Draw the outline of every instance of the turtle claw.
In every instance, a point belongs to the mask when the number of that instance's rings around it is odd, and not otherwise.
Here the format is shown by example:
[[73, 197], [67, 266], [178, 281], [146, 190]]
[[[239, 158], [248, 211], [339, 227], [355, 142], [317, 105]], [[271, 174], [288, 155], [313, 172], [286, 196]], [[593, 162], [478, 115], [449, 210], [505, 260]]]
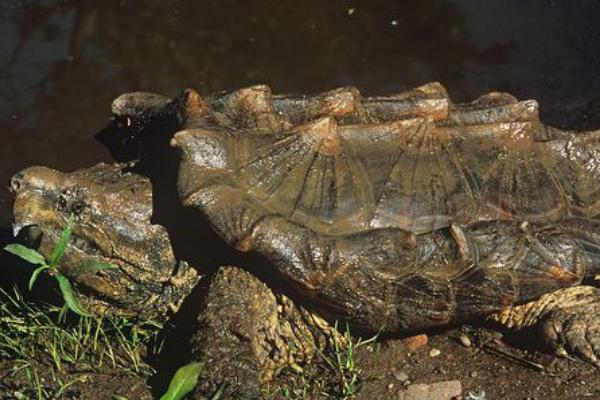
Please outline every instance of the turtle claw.
[[597, 318], [600, 314], [600, 294], [589, 303], [577, 305], [573, 307], [559, 308], [550, 313], [541, 325], [543, 336], [547, 344], [552, 347], [557, 355], [564, 356], [573, 355], [583, 360], [600, 368], [600, 320]]

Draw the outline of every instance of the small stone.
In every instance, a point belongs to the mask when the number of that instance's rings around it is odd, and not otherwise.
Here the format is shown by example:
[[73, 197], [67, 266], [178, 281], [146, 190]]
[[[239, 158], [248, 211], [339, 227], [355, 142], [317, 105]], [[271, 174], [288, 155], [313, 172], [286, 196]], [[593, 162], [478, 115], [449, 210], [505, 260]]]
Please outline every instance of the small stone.
[[391, 383], [386, 387], [390, 390], [392, 390], [394, 388], [394, 384], [392, 383]]
[[456, 381], [445, 381], [428, 384], [413, 384], [408, 386], [405, 391], [401, 392], [399, 399], [402, 400], [430, 400], [434, 399], [439, 400], [450, 400], [454, 398], [460, 398], [462, 391], [461, 381], [454, 380]]
[[425, 334], [420, 334], [418, 335], [409, 337], [402, 340], [402, 342], [407, 348], [409, 352], [413, 352], [418, 349], [424, 346], [428, 343], [428, 336]]
[[486, 400], [486, 394], [483, 390], [479, 392], [467, 392], [465, 399], [466, 400]]
[[465, 335], [460, 335], [459, 338], [460, 343], [464, 346], [466, 347], [470, 347], [471, 345], [472, 344], [470, 338]]
[[470, 377], [473, 378], [477, 377], [478, 375], [477, 371], [473, 371], [470, 373]]
[[430, 357], [436, 357], [440, 355], [441, 353], [440, 349], [432, 348], [429, 353]]
[[396, 380], [397, 380], [401, 383], [404, 383], [408, 381], [409, 379], [408, 375], [405, 372], [397, 370], [398, 369], [394, 369], [393, 368], [392, 373]]
[[355, 12], [355, 8], [349, 8], [347, 11], [348, 15], [350, 16]]

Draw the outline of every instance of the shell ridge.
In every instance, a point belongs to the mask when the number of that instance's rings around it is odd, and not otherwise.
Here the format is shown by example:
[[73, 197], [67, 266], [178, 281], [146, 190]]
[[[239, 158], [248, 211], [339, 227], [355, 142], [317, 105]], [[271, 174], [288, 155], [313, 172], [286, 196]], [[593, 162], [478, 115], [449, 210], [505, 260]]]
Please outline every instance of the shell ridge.
[[356, 155], [356, 151], [350, 142], [342, 138], [341, 143], [342, 149], [348, 149], [348, 151], [342, 151], [341, 153], [346, 162], [349, 166], [349, 169], [354, 177], [354, 193], [358, 191], [359, 203], [361, 203], [360, 211], [362, 212], [363, 217], [361, 226], [365, 227], [368, 226], [376, 207], [374, 190], [367, 167], [364, 164]]
[[418, 170], [418, 164], [421, 159], [424, 149], [424, 145], [428, 131], [425, 130], [425, 126], [429, 124], [424, 124], [419, 127], [419, 141], [416, 147], [416, 154], [413, 160], [411, 168], [412, 171], [410, 183], [410, 199], [407, 211], [410, 213], [410, 223], [409, 230], [414, 231], [415, 226], [415, 222], [417, 218], [415, 203], [417, 202], [417, 190], [415, 190], [417, 174]]
[[319, 153], [315, 151], [311, 160], [309, 164], [304, 173], [301, 185], [300, 186], [300, 190], [294, 202], [294, 205], [291, 212], [289, 216], [291, 218], [297, 211], [298, 207], [303, 195], [308, 178], [312, 168], [316, 161], [319, 155]]
[[[410, 134], [406, 136], [402, 136], [401, 139], [404, 144], [388, 171], [381, 187], [381, 190], [377, 199], [373, 217], [370, 222], [370, 226], [375, 227], [380, 227], [373, 222], [378, 216], [378, 215], [383, 213], [381, 209], [383, 200], [387, 199], [386, 190], [392, 182], [393, 173], [399, 166], [400, 161], [402, 160], [404, 155], [408, 153], [408, 149], [412, 146], [413, 142], [418, 138], [422, 124], [419, 124], [415, 130], [411, 130]], [[387, 217], [392, 217], [389, 213], [385, 213]], [[398, 225], [403, 225], [399, 223]]]

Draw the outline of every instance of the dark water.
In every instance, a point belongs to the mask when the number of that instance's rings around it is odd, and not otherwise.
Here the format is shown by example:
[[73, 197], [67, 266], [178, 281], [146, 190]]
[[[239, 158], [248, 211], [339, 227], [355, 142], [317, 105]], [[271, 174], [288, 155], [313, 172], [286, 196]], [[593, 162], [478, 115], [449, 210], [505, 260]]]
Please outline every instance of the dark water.
[[[432, 81], [441, 81], [455, 100], [466, 101], [492, 90], [508, 91], [520, 98], [535, 98], [540, 102], [543, 120], [553, 125], [581, 129], [600, 129], [600, 2], [593, 0], [453, 0], [375, 1], [316, 0], [306, 1], [195, 0], [167, 1], [0, 0], [0, 181], [4, 185], [18, 169], [37, 163], [66, 171], [112, 160], [111, 152], [94, 137], [108, 124], [110, 100], [125, 91], [145, 90], [174, 95], [189, 85], [204, 93], [232, 89], [256, 83], [266, 83], [276, 92], [310, 93], [353, 84], [366, 95], [390, 93]], [[173, 204], [177, 201], [174, 189], [170, 191], [168, 174], [174, 173], [174, 161], [167, 167], [164, 159], [149, 160], [144, 167], [152, 173], [164, 170], [163, 198], [157, 198], [157, 203]], [[4, 189], [0, 193], [0, 227], [3, 240], [9, 240], [11, 197]], [[188, 212], [165, 206], [156, 217], [161, 223], [192, 218]], [[175, 242], [200, 240], [190, 226], [178, 233]], [[227, 250], [222, 243], [211, 249], [215, 264]]]
[[[0, 181], [6, 183], [13, 172], [34, 163], [69, 170], [112, 159], [109, 151], [93, 138], [108, 122], [110, 101], [121, 92], [142, 89], [173, 95], [188, 85], [205, 92], [220, 91], [260, 82], [270, 85], [276, 92], [315, 92], [341, 85], [355, 85], [365, 94], [388, 93], [434, 80], [442, 82], [456, 100], [469, 100], [489, 90], [509, 91], [521, 98], [538, 98], [544, 119], [556, 125], [591, 128], [600, 127], [600, 3], [594, 0], [522, 0], [306, 1], [240, 1], [224, 0], [164, 1], [0, 0]], [[0, 196], [0, 226], [9, 226], [11, 200], [4, 190]]]

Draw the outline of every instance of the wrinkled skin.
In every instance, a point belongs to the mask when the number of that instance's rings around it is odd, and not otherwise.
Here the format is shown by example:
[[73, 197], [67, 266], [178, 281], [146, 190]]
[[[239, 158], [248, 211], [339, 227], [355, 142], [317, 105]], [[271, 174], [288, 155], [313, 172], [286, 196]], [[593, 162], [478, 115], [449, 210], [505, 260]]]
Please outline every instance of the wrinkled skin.
[[205, 363], [207, 367], [196, 389], [198, 399], [210, 398], [222, 387], [221, 398], [244, 399], [262, 398], [261, 385], [270, 380], [282, 368], [292, 364], [303, 365], [315, 357], [317, 351], [331, 351], [336, 341], [339, 346], [346, 340], [321, 318], [302, 307], [295, 304], [286, 296], [274, 292], [254, 276], [240, 268], [228, 266], [220, 268], [212, 280], [205, 304], [205, 308], [200, 316], [197, 334], [192, 340], [193, 357]]
[[140, 92], [120, 96], [113, 104], [113, 114], [143, 125], [166, 116], [177, 116], [181, 129], [171, 141], [181, 152], [179, 189], [183, 204], [199, 208], [226, 241], [241, 251], [256, 251], [267, 257], [278, 272], [311, 297], [326, 305], [337, 315], [369, 329], [408, 332], [482, 317], [578, 284], [598, 273], [600, 249], [600, 132], [574, 133], [547, 127], [539, 121], [536, 101], [519, 101], [505, 93], [489, 93], [470, 103], [453, 104], [440, 84], [434, 83], [388, 97], [362, 98], [355, 88], [342, 88], [314, 96], [273, 96], [267, 86], [256, 86], [205, 98], [190, 89], [173, 101]]
[[[59, 271], [73, 282], [83, 295], [83, 304], [98, 314], [134, 316], [164, 320], [169, 313], [176, 311], [199, 279], [195, 270], [182, 261], [175, 260], [166, 230], [161, 226], [151, 224], [152, 204], [152, 190], [148, 179], [138, 175], [122, 172], [119, 165], [99, 165], [69, 173], [63, 173], [44, 167], [31, 167], [13, 176], [11, 188], [15, 196], [14, 213], [14, 229], [33, 246], [39, 246], [39, 251], [49, 258], [70, 215], [74, 216], [73, 233], [64, 256], [60, 260]], [[96, 271], [90, 266], [95, 263], [110, 263], [118, 268]]]

